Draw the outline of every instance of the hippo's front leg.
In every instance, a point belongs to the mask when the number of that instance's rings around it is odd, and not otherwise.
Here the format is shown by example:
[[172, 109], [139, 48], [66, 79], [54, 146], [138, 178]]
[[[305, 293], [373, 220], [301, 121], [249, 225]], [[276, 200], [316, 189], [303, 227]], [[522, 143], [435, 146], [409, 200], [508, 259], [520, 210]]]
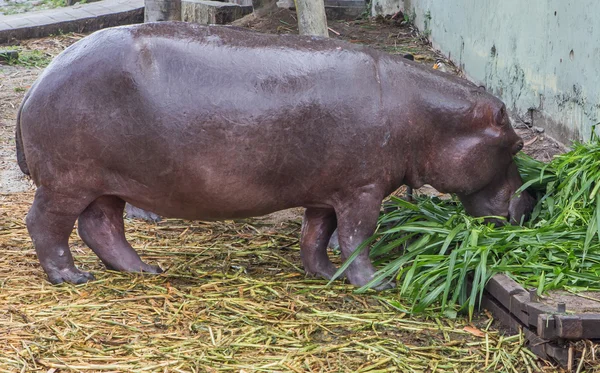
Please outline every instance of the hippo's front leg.
[[[368, 186], [359, 191], [350, 200], [342, 199], [339, 206], [335, 206], [337, 217], [339, 242], [343, 259], [345, 260], [350, 257], [355, 250], [366, 240], [374, 234], [379, 216], [383, 196], [372, 186]], [[345, 272], [346, 276], [351, 283], [356, 286], [364, 286], [372, 280], [376, 271], [371, 262], [369, 256], [369, 248], [365, 248], [353, 261]], [[391, 283], [384, 283], [374, 286], [374, 289], [381, 290], [387, 289], [395, 286]]]

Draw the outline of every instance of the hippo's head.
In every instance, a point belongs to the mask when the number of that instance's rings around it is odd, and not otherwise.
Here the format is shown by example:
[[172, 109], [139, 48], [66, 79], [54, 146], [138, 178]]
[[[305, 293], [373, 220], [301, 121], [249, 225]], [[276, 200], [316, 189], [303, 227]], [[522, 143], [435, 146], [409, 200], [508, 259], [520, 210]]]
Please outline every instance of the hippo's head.
[[504, 104], [494, 97], [482, 92], [477, 103], [464, 110], [459, 115], [446, 116], [446, 131], [435, 136], [437, 145], [443, 144], [437, 151], [430, 151], [429, 163], [428, 167], [434, 176], [429, 183], [440, 191], [456, 193], [469, 214], [473, 216], [497, 216], [504, 217], [513, 224], [521, 222], [533, 210], [534, 200], [526, 191], [515, 196], [515, 193], [523, 184], [513, 157], [523, 146], [523, 141], [515, 132], [511, 125]]
[[497, 177], [493, 179], [490, 183], [479, 190], [468, 194], [458, 194], [460, 200], [468, 213], [473, 216], [499, 216], [504, 217], [513, 224], [517, 224], [526, 219], [534, 206], [534, 199], [529, 193], [525, 191], [516, 196], [515, 193], [522, 185], [522, 181], [518, 172], [516, 165], [513, 160], [509, 166], [499, 170]]

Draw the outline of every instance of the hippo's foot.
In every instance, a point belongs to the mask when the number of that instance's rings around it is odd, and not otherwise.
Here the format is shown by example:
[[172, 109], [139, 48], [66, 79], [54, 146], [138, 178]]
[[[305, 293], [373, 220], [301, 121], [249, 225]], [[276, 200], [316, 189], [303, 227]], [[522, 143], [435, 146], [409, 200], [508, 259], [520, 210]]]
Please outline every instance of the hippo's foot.
[[300, 243], [301, 250], [300, 252], [306, 275], [322, 277], [326, 279], [331, 279], [336, 271], [336, 267], [332, 264], [327, 255], [327, 246], [330, 238], [336, 226], [335, 213], [332, 209], [326, 209], [308, 208], [305, 212], [303, 222]]
[[157, 222], [161, 221], [161, 217], [156, 214], [139, 208], [127, 203], [125, 209], [126, 217], [130, 219], [140, 219], [151, 222]]
[[75, 267], [71, 268], [63, 269], [62, 270], [50, 271], [47, 273], [49, 281], [53, 284], [59, 284], [65, 282], [76, 284], [81, 284], [85, 283], [89, 281], [94, 281], [95, 277], [91, 273], [79, 270]]
[[[356, 260], [348, 268], [345, 273], [350, 283], [356, 286], [362, 287], [366, 285], [372, 281], [375, 276], [376, 271], [370, 262], [366, 263], [359, 263], [361, 262], [355, 264]], [[386, 281], [385, 280], [371, 286], [372, 289], [377, 290], [385, 290], [390, 289], [395, 287], [395, 283]]]
[[307, 276], [312, 277], [316, 277], [325, 279], [329, 280], [332, 279], [337, 270], [337, 268], [330, 262], [324, 265], [316, 265], [312, 267], [307, 267], [307, 264], [304, 265], [305, 271]]
[[148, 265], [141, 260], [137, 253], [126, 240], [124, 232], [123, 210], [125, 205], [123, 200], [115, 196], [102, 196], [91, 203], [80, 215], [78, 228], [79, 234], [83, 241], [92, 249], [105, 265], [108, 269], [117, 271], [130, 272], [143, 272], [147, 273], [158, 274], [163, 272], [161, 268], [157, 266]]

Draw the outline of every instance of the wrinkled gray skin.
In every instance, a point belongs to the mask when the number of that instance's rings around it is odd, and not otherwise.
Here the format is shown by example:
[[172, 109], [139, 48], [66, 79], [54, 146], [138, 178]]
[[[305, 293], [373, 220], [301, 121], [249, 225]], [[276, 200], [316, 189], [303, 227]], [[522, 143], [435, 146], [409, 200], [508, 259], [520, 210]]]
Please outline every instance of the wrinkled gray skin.
[[[27, 95], [20, 110], [17, 129], [18, 160], [23, 171], [30, 174], [38, 188], [26, 222], [39, 259], [51, 282], [83, 283], [94, 277], [76, 268], [67, 241], [77, 218], [80, 236], [110, 270], [160, 272], [160, 268], [144, 264], [124, 237], [123, 214], [125, 202], [162, 216], [206, 220], [246, 218], [298, 206], [306, 207], [300, 243], [302, 261], [308, 274], [331, 278], [336, 269], [327, 256], [326, 245], [337, 226], [342, 255], [345, 259], [374, 232], [382, 200], [403, 183], [415, 188], [427, 183], [441, 191], [457, 193], [472, 215], [499, 215], [517, 221], [532, 208], [529, 194], [511, 198], [521, 182], [512, 157], [523, 145], [511, 127], [502, 102], [461, 79], [426, 69], [406, 59], [342, 42], [308, 37], [267, 35], [230, 28], [166, 22], [114, 28], [96, 32], [68, 48], [49, 65]], [[351, 283], [360, 287], [370, 281], [375, 271], [365, 249], [344, 273]]]

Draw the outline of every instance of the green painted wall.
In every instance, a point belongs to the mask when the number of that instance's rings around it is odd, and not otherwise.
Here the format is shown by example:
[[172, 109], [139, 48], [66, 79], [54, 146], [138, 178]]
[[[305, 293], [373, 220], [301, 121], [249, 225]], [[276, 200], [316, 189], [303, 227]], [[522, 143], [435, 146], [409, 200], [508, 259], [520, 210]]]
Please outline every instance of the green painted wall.
[[559, 140], [566, 142], [570, 139], [588, 139], [594, 125], [600, 121], [600, 0], [395, 0], [413, 20], [419, 30], [429, 36], [434, 46], [462, 68], [468, 78], [502, 98], [513, 113], [527, 120], [533, 119], [533, 124], [544, 128]]

